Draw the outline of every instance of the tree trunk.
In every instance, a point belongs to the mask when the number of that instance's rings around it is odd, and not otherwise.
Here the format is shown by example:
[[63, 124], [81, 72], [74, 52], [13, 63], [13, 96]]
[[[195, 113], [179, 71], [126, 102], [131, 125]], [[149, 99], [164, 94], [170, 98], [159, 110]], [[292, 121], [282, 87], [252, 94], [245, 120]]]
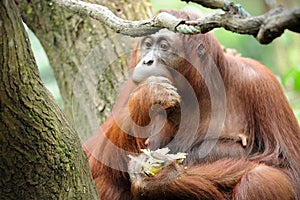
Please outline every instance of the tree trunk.
[[69, 199], [73, 198], [80, 199], [97, 199], [98, 195], [89, 170], [86, 158], [83, 152], [77, 135], [74, 130], [68, 123], [54, 99], [43, 85], [40, 79], [37, 67], [30, 48], [27, 35], [23, 26], [20, 15], [14, 1], [0, 1], [0, 100], [0, 161], [1, 174], [0, 189], [0, 195], [1, 199]]
[[[125, 77], [128, 64], [127, 57], [129, 53], [129, 41], [128, 39], [116, 34], [99, 22], [88, 17], [78, 15], [63, 9], [51, 2], [35, 0], [31, 0], [29, 5], [26, 1], [17, 0], [24, 21], [33, 31], [37, 36], [45, 49], [59, 86], [64, 104], [64, 111], [68, 118], [73, 122], [82, 140], [86, 140], [90, 135], [98, 130], [99, 126], [106, 118], [110, 112], [116, 96], [118, 87]], [[131, 20], [144, 19], [151, 16], [151, 5], [148, 0], [139, 1], [129, 0], [102, 0], [100, 4], [106, 6], [120, 17]], [[98, 0], [89, 1], [90, 2], [99, 2]]]

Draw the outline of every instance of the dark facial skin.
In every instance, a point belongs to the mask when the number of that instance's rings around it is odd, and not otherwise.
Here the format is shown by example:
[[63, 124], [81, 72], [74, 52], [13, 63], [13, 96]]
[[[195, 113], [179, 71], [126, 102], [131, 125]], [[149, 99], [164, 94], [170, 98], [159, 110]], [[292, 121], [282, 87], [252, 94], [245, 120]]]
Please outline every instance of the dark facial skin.
[[139, 59], [140, 61], [135, 68], [133, 74], [132, 80], [137, 84], [141, 82], [151, 76], [160, 76], [165, 77], [172, 81], [172, 76], [168, 68], [174, 68], [176, 62], [180, 57], [177, 52], [181, 52], [182, 47], [181, 40], [178, 40], [178, 37], [176, 33], [163, 29], [157, 33], [153, 35], [148, 36], [142, 39], [140, 43], [140, 50]]

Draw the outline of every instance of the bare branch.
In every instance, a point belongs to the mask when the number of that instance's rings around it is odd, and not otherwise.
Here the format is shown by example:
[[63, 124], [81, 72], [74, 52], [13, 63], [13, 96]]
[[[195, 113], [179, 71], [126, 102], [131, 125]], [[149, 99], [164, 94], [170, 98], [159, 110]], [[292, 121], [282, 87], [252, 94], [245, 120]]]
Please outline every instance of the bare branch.
[[286, 29], [296, 32], [300, 32], [300, 7], [289, 9], [279, 6], [262, 15], [254, 17], [242, 17], [238, 14], [234, 13], [230, 11], [223, 13], [216, 13], [200, 19], [196, 21], [187, 21], [175, 28], [179, 31], [183, 28], [180, 27], [185, 25], [190, 26], [195, 26], [199, 31], [197, 32], [205, 33], [210, 31], [215, 28], [219, 28], [222, 27], [228, 30], [236, 33], [243, 34], [253, 35], [259, 42], [263, 44], [267, 44], [271, 42], [276, 38], [280, 36], [284, 31]]
[[[233, 3], [227, 3], [227, 1], [219, 0], [214, 0], [210, 1], [206, 0], [190, 0], [192, 1], [211, 8], [222, 8], [225, 12], [212, 14], [194, 21], [186, 21], [182, 19], [179, 19], [167, 13], [160, 13], [156, 16], [147, 20], [133, 21], [121, 19], [115, 15], [107, 8], [103, 6], [89, 3], [78, 0], [52, 0], [59, 5], [75, 12], [89, 16], [100, 21], [118, 33], [134, 37], [152, 34], [163, 28], [187, 34], [192, 34], [205, 33], [215, 28], [224, 28], [235, 33], [253, 35], [260, 43], [265, 44], [272, 42], [275, 38], [280, 36], [284, 31], [286, 29], [296, 32], [300, 32], [300, 7], [292, 9], [288, 9], [280, 6], [268, 12], [263, 15], [252, 17], [238, 5]], [[188, 2], [189, 0], [182, 0]]]
[[[194, 25], [198, 32], [205, 33], [213, 29], [222, 27], [230, 31], [242, 34], [247, 34], [255, 36], [258, 41], [263, 44], [267, 44], [271, 42], [276, 38], [280, 36], [284, 31], [286, 29], [296, 32], [300, 33], [300, 7], [293, 9], [288, 9], [281, 6], [278, 7], [261, 16], [251, 17], [241, 6], [237, 4], [231, 3], [227, 0], [180, 0], [187, 2], [193, 2], [201, 5], [208, 8], [216, 9], [218, 8], [226, 11], [226, 13], [220, 14], [213, 14], [202, 19], [200, 19], [196, 22], [186, 22], [186, 25], [190, 26]], [[186, 27], [182, 28], [183, 24], [176, 28], [180, 30], [183, 29], [187, 34], [192, 32]]]
[[296, 9], [289, 9], [281, 7], [277, 7], [279, 8], [272, 10], [264, 15], [266, 16], [265, 17], [263, 22], [256, 37], [256, 38], [260, 43], [265, 44], [272, 42], [275, 38], [280, 36], [283, 33], [285, 29], [287, 29], [291, 31], [300, 33], [300, 7], [294, 8]]
[[95, 19], [100, 21], [115, 31], [115, 32], [134, 37], [143, 36], [147, 35], [152, 34], [163, 28], [166, 28], [172, 31], [175, 31], [175, 27], [183, 21], [182, 19], [178, 19], [175, 17], [167, 13], [161, 13], [154, 17], [150, 19], [146, 20], [135, 21], [125, 20], [118, 17], [111, 12], [107, 7], [96, 4], [89, 3], [78, 0], [53, 0], [54, 2], [63, 7], [71, 10], [78, 13], [82, 14], [87, 15]]
[[250, 15], [247, 11], [242, 8], [240, 4], [236, 4], [227, 0], [180, 0], [188, 3], [189, 2], [193, 2], [201, 5], [204, 7], [210, 8], [213, 9], [221, 9], [225, 11], [228, 11], [233, 9], [234, 8], [238, 14], [245, 17], [249, 17]]

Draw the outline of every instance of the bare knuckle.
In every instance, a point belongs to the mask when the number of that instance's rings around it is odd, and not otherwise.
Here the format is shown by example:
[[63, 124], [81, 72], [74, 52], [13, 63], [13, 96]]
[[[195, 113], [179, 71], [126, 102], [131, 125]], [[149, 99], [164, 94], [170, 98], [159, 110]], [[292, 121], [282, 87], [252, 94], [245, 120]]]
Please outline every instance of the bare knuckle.
[[175, 107], [179, 105], [181, 101], [181, 98], [177, 91], [176, 87], [172, 85], [170, 80], [164, 77], [150, 76], [146, 81], [138, 85], [137, 89], [134, 93], [142, 99], [145, 100], [149, 100], [151, 104], [159, 104], [163, 106], [165, 108]]

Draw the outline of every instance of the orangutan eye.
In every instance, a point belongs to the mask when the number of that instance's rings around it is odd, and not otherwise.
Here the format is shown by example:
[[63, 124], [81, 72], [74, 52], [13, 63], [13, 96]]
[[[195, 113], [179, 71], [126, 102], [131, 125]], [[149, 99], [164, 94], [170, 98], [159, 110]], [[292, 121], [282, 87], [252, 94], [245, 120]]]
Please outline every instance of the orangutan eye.
[[160, 49], [164, 51], [167, 51], [170, 47], [169, 43], [166, 41], [161, 41], [160, 45], [159, 46]]
[[146, 38], [143, 43], [143, 45], [146, 49], [150, 49], [153, 45], [153, 43], [152, 39], [148, 38]]

